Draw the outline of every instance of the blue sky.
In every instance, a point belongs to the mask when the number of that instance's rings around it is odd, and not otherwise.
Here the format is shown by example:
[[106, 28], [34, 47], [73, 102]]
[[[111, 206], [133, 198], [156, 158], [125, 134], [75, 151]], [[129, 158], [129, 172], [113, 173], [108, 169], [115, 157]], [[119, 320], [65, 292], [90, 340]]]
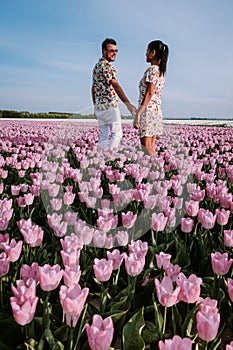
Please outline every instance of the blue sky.
[[105, 0], [1, 0], [0, 7], [0, 109], [26, 110], [32, 112], [42, 112], [55, 111], [77, 113], [92, 113], [92, 104], [90, 91], [92, 68], [101, 56], [101, 43], [107, 37], [112, 37], [117, 41], [119, 52], [114, 64], [117, 69], [119, 82], [132, 102], [137, 106], [138, 92], [138, 83], [148, 65], [145, 61], [146, 46], [151, 40], [159, 39], [168, 44], [170, 51], [165, 85], [162, 98], [162, 106], [164, 117], [185, 117], [198, 116], [210, 118], [233, 117], [233, 38], [233, 0], [165, 0], [161, 1], [153, 0], [120, 0], [113, 2]]

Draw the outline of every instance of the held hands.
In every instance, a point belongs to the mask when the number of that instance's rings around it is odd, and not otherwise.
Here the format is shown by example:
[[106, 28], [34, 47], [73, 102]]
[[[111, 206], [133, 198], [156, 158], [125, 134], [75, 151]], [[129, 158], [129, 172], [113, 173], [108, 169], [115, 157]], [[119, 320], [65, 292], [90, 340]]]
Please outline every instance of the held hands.
[[133, 125], [135, 129], [139, 129], [140, 124], [141, 114], [142, 113], [138, 112], [135, 114], [135, 116], [134, 120]]
[[134, 117], [136, 115], [136, 111], [137, 111], [136, 107], [130, 103], [126, 103], [127, 108]]

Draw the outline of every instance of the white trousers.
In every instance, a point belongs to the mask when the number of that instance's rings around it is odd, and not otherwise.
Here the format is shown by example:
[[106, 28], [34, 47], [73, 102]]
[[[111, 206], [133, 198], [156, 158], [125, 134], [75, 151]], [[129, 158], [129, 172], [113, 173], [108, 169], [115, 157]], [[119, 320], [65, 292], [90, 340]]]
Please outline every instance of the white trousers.
[[[99, 131], [100, 132], [98, 146], [100, 148], [108, 147], [111, 150], [118, 147], [123, 135], [122, 131], [121, 118], [119, 107], [113, 108], [115, 107], [111, 107], [105, 110], [101, 110], [95, 109], [95, 115], [98, 121]], [[109, 140], [109, 136], [111, 133], [111, 139], [109, 145], [108, 144]]]

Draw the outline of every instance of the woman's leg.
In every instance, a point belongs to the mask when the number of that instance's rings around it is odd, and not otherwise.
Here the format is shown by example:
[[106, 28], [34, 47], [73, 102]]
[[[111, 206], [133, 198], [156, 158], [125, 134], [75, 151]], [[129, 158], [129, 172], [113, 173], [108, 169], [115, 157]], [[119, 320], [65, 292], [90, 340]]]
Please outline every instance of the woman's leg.
[[148, 154], [152, 156], [155, 155], [155, 147], [156, 137], [154, 136], [145, 136], [141, 138], [141, 142], [142, 146], [144, 146], [145, 147]]
[[156, 135], [152, 136], [151, 149], [151, 150], [153, 154], [154, 155], [155, 155], [156, 141], [156, 136], [154, 136]]

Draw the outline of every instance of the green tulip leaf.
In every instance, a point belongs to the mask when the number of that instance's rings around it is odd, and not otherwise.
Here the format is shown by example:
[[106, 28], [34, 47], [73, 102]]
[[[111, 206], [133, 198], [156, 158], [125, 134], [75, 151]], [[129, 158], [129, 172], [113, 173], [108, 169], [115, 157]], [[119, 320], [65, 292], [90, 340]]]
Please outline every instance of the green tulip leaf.
[[144, 350], [145, 348], [145, 344], [141, 334], [142, 330], [145, 325], [145, 323], [143, 315], [143, 308], [135, 314], [133, 316], [127, 323], [124, 327], [123, 330], [123, 349], [126, 350], [133, 350], [131, 349], [138, 350]]

